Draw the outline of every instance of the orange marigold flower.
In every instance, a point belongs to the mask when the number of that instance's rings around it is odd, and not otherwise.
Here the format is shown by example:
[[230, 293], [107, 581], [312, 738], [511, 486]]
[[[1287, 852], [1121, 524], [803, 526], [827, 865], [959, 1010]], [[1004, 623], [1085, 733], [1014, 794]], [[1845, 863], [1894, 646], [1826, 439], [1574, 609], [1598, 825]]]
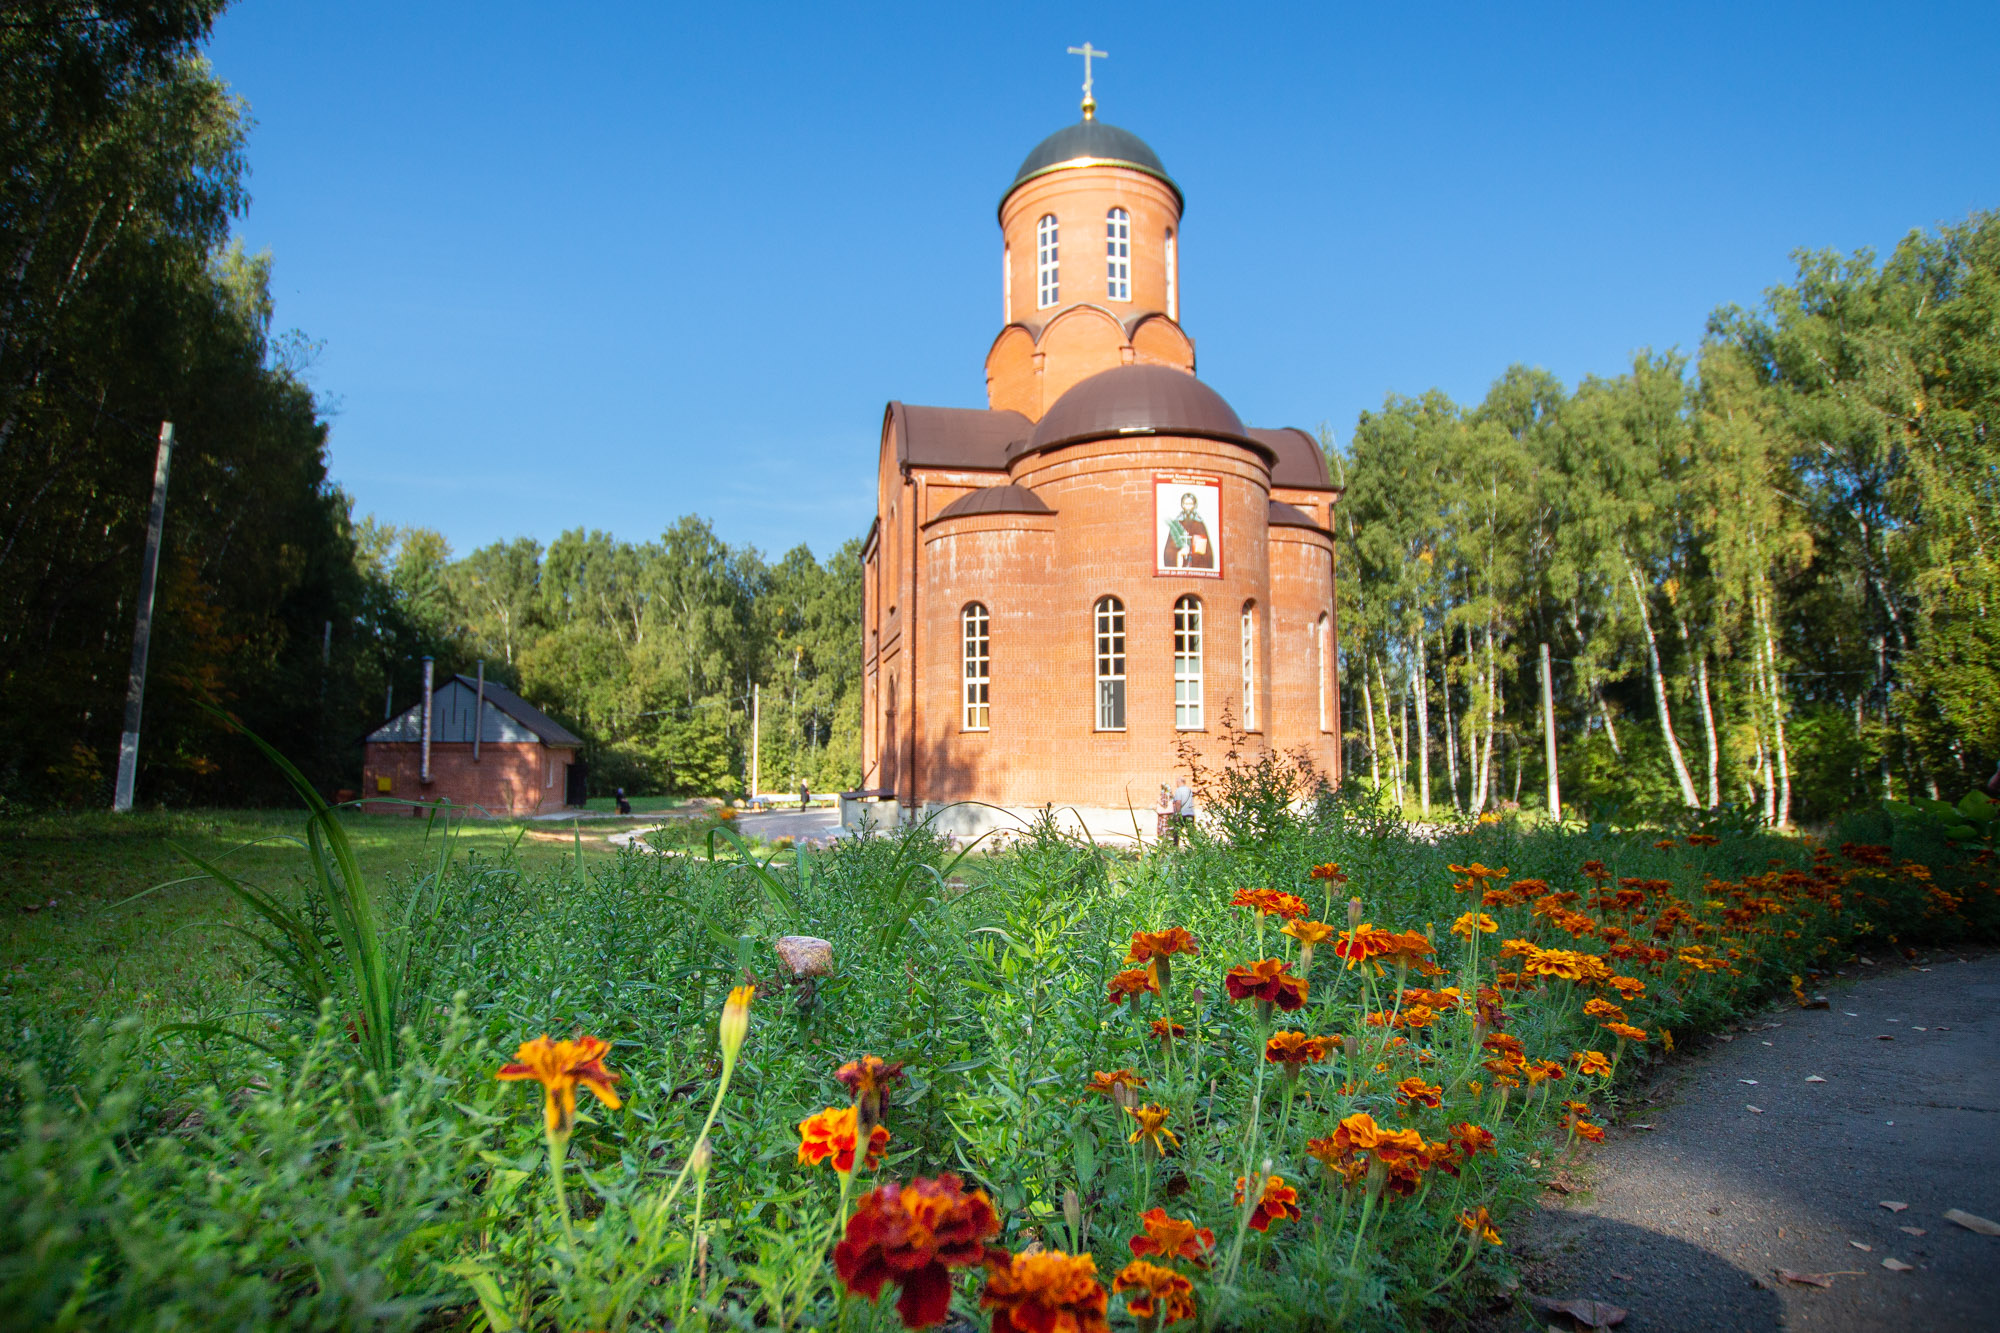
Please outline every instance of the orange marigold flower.
[[1188, 929], [1179, 926], [1152, 932], [1134, 932], [1127, 961], [1140, 964], [1156, 957], [1168, 957], [1178, 954], [1198, 957], [1199, 949]]
[[1625, 1011], [1617, 1005], [1600, 998], [1593, 998], [1585, 1002], [1582, 1010], [1586, 1015], [1606, 1021], [1624, 1021], [1627, 1016]]
[[1673, 850], [1677, 848], [1679, 844], [1674, 839], [1665, 839], [1654, 842], [1655, 849], [1664, 851]]
[[1150, 1026], [1152, 1035], [1162, 1040], [1171, 1040], [1184, 1036], [1186, 1032], [1186, 1026], [1161, 1018], [1152, 1020]]
[[1611, 1062], [1600, 1050], [1574, 1051], [1572, 1058], [1580, 1074], [1601, 1077], [1607, 1077], [1612, 1071]]
[[1516, 938], [1502, 942], [1498, 955], [1501, 959], [1530, 956], [1539, 951], [1539, 946], [1528, 940]]
[[1276, 916], [1289, 920], [1306, 916], [1311, 911], [1305, 901], [1295, 895], [1269, 888], [1239, 889], [1229, 905], [1250, 907], [1261, 915]]
[[1718, 836], [1698, 833], [1688, 835], [1685, 840], [1690, 846], [1703, 847], [1718, 845], [1721, 840]]
[[1397, 1017], [1397, 1025], [1409, 1029], [1417, 1029], [1429, 1026], [1435, 1022], [1437, 1015], [1429, 1005], [1417, 1004], [1403, 1009]]
[[1142, 968], [1129, 969], [1118, 972], [1111, 978], [1108, 989], [1107, 1001], [1115, 1005], [1130, 997], [1145, 993], [1160, 994], [1157, 976], [1152, 967]]
[[1155, 1255], [1169, 1260], [1184, 1259], [1205, 1267], [1216, 1245], [1213, 1231], [1208, 1228], [1196, 1228], [1193, 1219], [1176, 1219], [1169, 1217], [1163, 1208], [1156, 1206], [1140, 1216], [1144, 1234], [1130, 1238], [1128, 1245], [1135, 1259]]
[[1647, 1034], [1645, 1030], [1636, 1027], [1622, 1022], [1608, 1022], [1600, 1025], [1605, 1029], [1626, 1040], [1638, 1043], [1643, 1043], [1647, 1041]]
[[1487, 1210], [1483, 1205], [1473, 1210], [1461, 1213], [1458, 1218], [1459, 1225], [1472, 1234], [1475, 1246], [1481, 1242], [1489, 1243], [1497, 1246], [1502, 1244], [1502, 1238], [1492, 1223]]
[[610, 1042], [590, 1036], [556, 1042], [545, 1035], [519, 1045], [514, 1062], [504, 1065], [495, 1076], [501, 1081], [534, 1080], [545, 1086], [545, 1129], [551, 1137], [560, 1138], [571, 1133], [576, 1109], [576, 1088], [582, 1084], [609, 1108], [618, 1109], [622, 1103], [612, 1085], [620, 1076], [604, 1068], [601, 1058], [610, 1050]]
[[1197, 1314], [1192, 1285], [1187, 1278], [1171, 1269], [1140, 1260], [1133, 1260], [1115, 1276], [1112, 1288], [1113, 1293], [1130, 1291], [1134, 1294], [1128, 1299], [1127, 1311], [1135, 1320], [1150, 1321], [1157, 1315], [1157, 1323], [1148, 1327], [1163, 1327], [1193, 1318]]
[[1606, 984], [1618, 992], [1623, 999], [1630, 1002], [1645, 992], [1646, 983], [1638, 978], [1613, 975]]
[[1507, 1033], [1496, 1032], [1488, 1034], [1481, 1042], [1482, 1047], [1513, 1061], [1517, 1062], [1525, 1059], [1525, 1049], [1519, 1038]]
[[1163, 1158], [1166, 1153], [1168, 1141], [1179, 1147], [1178, 1136], [1164, 1127], [1169, 1114], [1166, 1108], [1154, 1104], [1126, 1108], [1125, 1113], [1137, 1122], [1138, 1127], [1128, 1138], [1128, 1143], [1138, 1143], [1143, 1140], [1152, 1142]]
[[1307, 997], [1307, 984], [1304, 979], [1290, 976], [1288, 972], [1289, 964], [1282, 959], [1268, 958], [1252, 964], [1240, 965], [1231, 969], [1225, 977], [1225, 987], [1230, 999], [1239, 1001], [1253, 999], [1274, 1003], [1284, 1012], [1292, 1012], [1302, 1007]]
[[1324, 1061], [1331, 1042], [1327, 1037], [1310, 1037], [1301, 1032], [1279, 1031], [1266, 1040], [1265, 1059], [1270, 1062], [1297, 1066]]
[[1326, 863], [1313, 867], [1309, 873], [1310, 878], [1317, 881], [1329, 881], [1336, 884], [1344, 884], [1349, 878], [1341, 872], [1340, 866], [1336, 863]]
[[1086, 1088], [1087, 1092], [1115, 1099], [1119, 1089], [1135, 1089], [1147, 1087], [1147, 1080], [1131, 1068], [1120, 1068], [1111, 1072], [1094, 1071]]
[[858, 1059], [842, 1065], [836, 1072], [836, 1079], [846, 1087], [871, 1124], [880, 1120], [883, 1096], [889, 1088], [903, 1078], [903, 1062], [887, 1062], [872, 1054], [865, 1054]]
[[1426, 1083], [1421, 1077], [1411, 1076], [1398, 1083], [1396, 1089], [1397, 1101], [1406, 1106], [1421, 1106], [1435, 1108], [1441, 1107], [1442, 1086]]
[[1335, 955], [1343, 959], [1350, 970], [1358, 964], [1379, 959], [1396, 951], [1399, 944], [1398, 936], [1393, 932], [1378, 928], [1369, 923], [1362, 923], [1351, 930], [1342, 932], [1334, 947]]
[[[856, 1141], [857, 1107], [851, 1106], [840, 1108], [827, 1108], [799, 1123], [801, 1141], [796, 1161], [801, 1165], [816, 1165], [822, 1162], [831, 1162], [833, 1169], [845, 1174], [853, 1169]], [[877, 1124], [871, 1130], [864, 1165], [867, 1170], [879, 1165], [882, 1154], [891, 1138], [890, 1130]]]
[[989, 1260], [987, 1281], [980, 1298], [980, 1308], [993, 1310], [991, 1333], [1108, 1333], [1108, 1292], [1097, 1279], [1094, 1260], [1090, 1254], [1072, 1255], [1059, 1251], [1043, 1251], [1031, 1254], [1016, 1254], [1004, 1261]]
[[1497, 1152], [1495, 1136], [1489, 1131], [1471, 1122], [1462, 1122], [1450, 1127], [1451, 1138], [1461, 1156], [1469, 1160], [1481, 1151]]
[[1571, 1128], [1577, 1136], [1591, 1142], [1602, 1142], [1605, 1136], [1604, 1128], [1586, 1120], [1579, 1118], [1572, 1121]]
[[933, 1180], [918, 1177], [905, 1187], [886, 1182], [863, 1197], [833, 1254], [837, 1274], [846, 1288], [872, 1301], [878, 1298], [885, 1282], [895, 1282], [901, 1288], [896, 1307], [905, 1329], [938, 1325], [948, 1317], [952, 1282], [949, 1270], [1008, 1258], [1005, 1251], [985, 1243], [1000, 1233], [1000, 1221], [984, 1191], [964, 1192], [959, 1177], [946, 1173]]
[[1384, 1131], [1367, 1112], [1357, 1112], [1341, 1120], [1338, 1124], [1332, 1139], [1337, 1151], [1342, 1152], [1373, 1150]]
[[1314, 946], [1322, 943], [1336, 933], [1336, 927], [1327, 923], [1303, 919], [1290, 920], [1279, 932], [1290, 936], [1307, 946]]
[[[1298, 1217], [1300, 1213], [1296, 1206], [1297, 1191], [1286, 1184], [1281, 1176], [1271, 1175], [1264, 1178], [1262, 1193], [1248, 1221], [1249, 1227], [1260, 1232], [1267, 1231], [1271, 1223]], [[1235, 1201], [1239, 1206], [1244, 1203], [1247, 1181], [1240, 1177], [1236, 1180]]]
[[1491, 916], [1481, 912], [1468, 911], [1456, 919], [1450, 929], [1450, 933], [1469, 939], [1476, 933], [1496, 933], [1499, 928], [1497, 922]]
[[1564, 1078], [1565, 1072], [1561, 1064], [1551, 1059], [1546, 1058], [1528, 1063], [1525, 1067], [1530, 1086], [1535, 1086], [1543, 1081]]

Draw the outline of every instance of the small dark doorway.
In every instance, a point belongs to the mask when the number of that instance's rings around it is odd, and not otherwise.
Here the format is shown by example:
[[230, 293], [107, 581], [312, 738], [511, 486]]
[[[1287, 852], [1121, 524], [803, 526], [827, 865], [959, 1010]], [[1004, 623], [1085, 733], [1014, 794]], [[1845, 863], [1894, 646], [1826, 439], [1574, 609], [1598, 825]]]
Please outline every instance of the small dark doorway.
[[586, 803], [587, 764], [579, 761], [566, 764], [565, 793], [565, 805], [569, 807], [583, 807]]

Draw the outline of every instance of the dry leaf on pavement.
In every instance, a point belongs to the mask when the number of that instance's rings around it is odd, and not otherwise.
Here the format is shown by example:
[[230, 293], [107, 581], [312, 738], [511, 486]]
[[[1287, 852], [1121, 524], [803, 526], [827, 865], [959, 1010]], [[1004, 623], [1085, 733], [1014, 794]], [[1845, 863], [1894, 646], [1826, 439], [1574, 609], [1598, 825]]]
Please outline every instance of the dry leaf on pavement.
[[1912, 1271], [1913, 1266], [1893, 1257], [1885, 1257], [1881, 1262], [1881, 1266], [1891, 1271], [1900, 1272]]
[[1897, 1229], [1906, 1234], [1913, 1236], [1922, 1236], [1927, 1234], [1926, 1229], [1912, 1226], [1902, 1226]]
[[1824, 1083], [1828, 1081], [1824, 1078], [1817, 1075], [1813, 1075], [1808, 1077], [1804, 1080], [1808, 1083]]
[[1580, 1297], [1555, 1300], [1540, 1300], [1540, 1304], [1549, 1311], [1566, 1314], [1579, 1323], [1591, 1329], [1610, 1328], [1624, 1321], [1628, 1313], [1625, 1309], [1606, 1303]]
[[1849, 1241], [1850, 1245], [1855, 1248], [1867, 1252], [1872, 1252], [1872, 1246], [1868, 1244], [1857, 1241]]
[[1978, 1234], [1989, 1236], [2000, 1236], [2000, 1225], [1988, 1219], [1953, 1208], [1945, 1211], [1943, 1215], [1946, 1219]]
[[1907, 1203], [1896, 1201], [1885, 1201], [1880, 1202], [1880, 1206], [1893, 1212], [1899, 1213], [1906, 1210], [1908, 1207]]

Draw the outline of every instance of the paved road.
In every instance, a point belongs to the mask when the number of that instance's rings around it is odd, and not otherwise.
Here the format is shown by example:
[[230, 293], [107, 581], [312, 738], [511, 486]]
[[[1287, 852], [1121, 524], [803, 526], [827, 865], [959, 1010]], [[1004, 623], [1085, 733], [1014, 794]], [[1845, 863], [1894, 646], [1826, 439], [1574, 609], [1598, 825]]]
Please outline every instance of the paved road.
[[[1542, 1329], [1559, 1320], [1530, 1318], [1532, 1298], [1587, 1297], [1629, 1310], [1619, 1333], [1690, 1330], [2000, 1330], [2000, 1238], [1978, 1235], [1942, 1217], [1953, 1208], [2000, 1222], [2000, 953], [1945, 952], [1918, 966], [1852, 967], [1829, 987], [1830, 1011], [1801, 1011], [1789, 1003], [1746, 1020], [1731, 1036], [1664, 1074], [1584, 1167], [1591, 1188], [1514, 1225], [1511, 1240], [1524, 1275], [1519, 1309], [1479, 1321], [1488, 1330]], [[1829, 1290], [1777, 1280], [1780, 1269], [1834, 1275]], [[1884, 1269], [1884, 1258], [1913, 1265], [1909, 1272]]]

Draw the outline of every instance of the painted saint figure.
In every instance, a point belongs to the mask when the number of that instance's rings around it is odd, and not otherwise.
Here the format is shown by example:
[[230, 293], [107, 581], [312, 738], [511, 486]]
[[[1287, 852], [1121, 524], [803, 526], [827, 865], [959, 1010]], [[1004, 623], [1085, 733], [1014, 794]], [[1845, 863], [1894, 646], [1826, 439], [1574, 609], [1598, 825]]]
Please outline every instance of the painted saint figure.
[[1184, 492], [1180, 498], [1180, 513], [1167, 523], [1167, 538], [1162, 550], [1161, 563], [1164, 568], [1187, 569], [1211, 569], [1215, 567], [1213, 546], [1207, 526], [1199, 515], [1196, 497], [1192, 492]]

